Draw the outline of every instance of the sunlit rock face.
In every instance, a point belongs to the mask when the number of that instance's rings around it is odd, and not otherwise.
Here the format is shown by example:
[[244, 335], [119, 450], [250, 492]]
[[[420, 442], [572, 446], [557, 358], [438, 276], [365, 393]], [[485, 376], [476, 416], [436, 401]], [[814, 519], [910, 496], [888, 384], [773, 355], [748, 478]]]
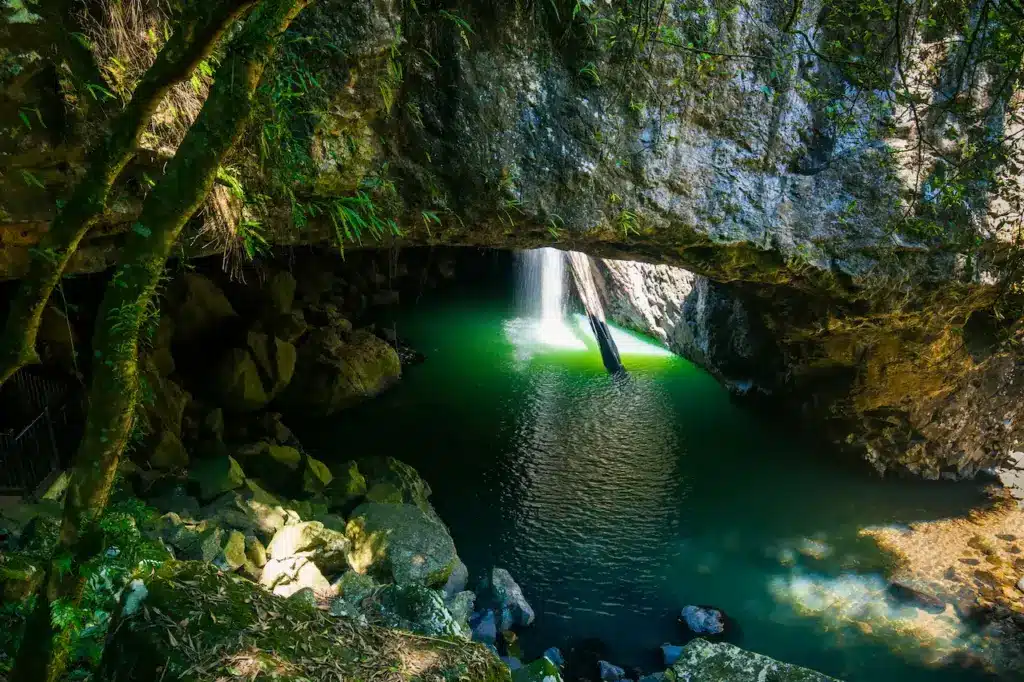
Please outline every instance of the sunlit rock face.
[[[1017, 313], [984, 315], [1015, 275], [1007, 226], [1015, 223], [1016, 159], [996, 159], [985, 177], [961, 184], [937, 235], [907, 222], [941, 197], [939, 164], [963, 162], [987, 132], [1017, 135], [1008, 90], [984, 67], [955, 106], [919, 123], [906, 102], [944, 102], [951, 77], [964, 74], [959, 21], [940, 16], [901, 35], [908, 62], [879, 82], [913, 81], [913, 97], [867, 88], [836, 62], [818, 56], [847, 34], [828, 23], [829, 3], [709, 3], [698, 12], [691, 3], [495, 2], [464, 0], [411, 7], [395, 0], [321, 0], [302, 12], [265, 79], [259, 112], [230, 159], [230, 171], [250, 201], [213, 201], [181, 239], [183, 253], [238, 248], [236, 226], [257, 222], [270, 243], [329, 242], [346, 232], [328, 219], [343, 201], [373, 201], [377, 218], [394, 218], [404, 244], [449, 244], [512, 248], [547, 246], [687, 268], [689, 282], [663, 270], [646, 273], [642, 289], [668, 288], [660, 305], [617, 306], [619, 318], [656, 333], [740, 392], [790, 397], [800, 411], [838, 423], [836, 438], [860, 449], [881, 470], [904, 469], [930, 477], [970, 475], [1001, 462], [1019, 439], [1019, 362], [998, 345]], [[67, 99], [45, 30], [39, 42], [0, 49], [0, 278], [20, 276], [59, 202], [86, 171], [83, 150], [94, 143], [110, 113], [85, 111]], [[158, 178], [188, 121], [168, 116], [170, 101], [161, 108], [99, 225], [71, 262], [72, 272], [104, 270], [118, 257], [119, 237], [138, 215], [148, 178]], [[164, 33], [146, 24], [133, 54], [153, 54], [152, 37]], [[274, 74], [302, 75], [303, 92], [283, 92]], [[35, 21], [22, 13], [0, 12], [0, 23]], [[707, 44], [718, 57], [672, 46]], [[96, 50], [120, 42], [87, 35]], [[637, 13], [647, 5], [660, 6], [656, 18]], [[231, 194], [223, 180], [213, 192], [222, 199]], [[97, 20], [88, 29], [102, 35], [108, 22]], [[27, 41], [37, 32], [12, 30]], [[366, 230], [361, 245], [377, 244]]]
[[1024, 382], [1016, 354], [984, 340], [981, 322], [969, 321], [962, 334], [951, 330], [957, 321], [934, 309], [932, 319], [917, 318], [909, 329], [897, 314], [852, 317], [841, 308], [792, 289], [739, 283], [718, 283], [677, 267], [604, 259], [598, 261], [598, 287], [609, 317], [616, 322], [652, 335], [715, 375], [737, 395], [765, 397], [815, 420], [836, 442], [859, 453], [881, 472], [904, 471], [929, 478], [969, 477], [989, 468], [1013, 469], [1007, 462], [1020, 447]]

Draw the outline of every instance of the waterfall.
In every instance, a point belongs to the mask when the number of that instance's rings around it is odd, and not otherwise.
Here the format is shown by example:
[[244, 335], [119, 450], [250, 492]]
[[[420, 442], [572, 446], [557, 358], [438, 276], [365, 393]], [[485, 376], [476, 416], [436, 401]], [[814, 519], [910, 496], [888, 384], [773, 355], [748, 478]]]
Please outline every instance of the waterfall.
[[553, 326], [564, 324], [565, 310], [565, 265], [563, 252], [553, 248], [544, 248], [519, 252], [518, 283], [519, 308], [524, 317], [537, 319], [543, 326]]

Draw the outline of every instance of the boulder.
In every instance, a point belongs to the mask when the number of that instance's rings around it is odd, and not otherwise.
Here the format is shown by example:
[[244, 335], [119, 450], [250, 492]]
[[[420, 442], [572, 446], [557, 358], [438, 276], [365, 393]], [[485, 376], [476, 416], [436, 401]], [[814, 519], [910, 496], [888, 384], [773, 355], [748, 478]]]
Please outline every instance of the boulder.
[[188, 271], [169, 287], [168, 296], [169, 308], [173, 318], [173, 340], [175, 344], [191, 344], [212, 338], [237, 316], [232, 306], [220, 288], [204, 275]]
[[620, 667], [603, 660], [598, 661], [600, 678], [604, 682], [616, 682], [624, 679], [626, 674], [624, 669]]
[[680, 620], [692, 632], [699, 635], [719, 635], [725, 632], [725, 621], [722, 612], [716, 609], [692, 605], [688, 605], [682, 609]]
[[338, 599], [357, 610], [365, 599], [373, 594], [380, 585], [369, 576], [350, 570], [344, 573], [332, 587], [339, 594]]
[[219, 497], [202, 510], [201, 516], [210, 522], [225, 528], [238, 530], [246, 534], [252, 534], [263, 542], [269, 542], [282, 527], [301, 522], [301, 517], [293, 508], [265, 491], [251, 479], [247, 479], [241, 488]]
[[457, 563], [444, 587], [446, 598], [451, 599], [456, 595], [465, 591], [468, 584], [469, 572], [468, 567], [459, 559]]
[[401, 585], [416, 584], [438, 589], [443, 589], [458, 561], [454, 543], [443, 523], [414, 505], [366, 503], [355, 509], [348, 523], [346, 533], [351, 543], [348, 559], [351, 566], [360, 573], [371, 573]]
[[676, 680], [727, 680], [731, 682], [761, 682], [768, 679], [774, 682], [839, 682], [832, 678], [812, 670], [780, 662], [765, 656], [744, 650], [726, 643], [715, 643], [698, 638], [684, 646], [680, 659], [670, 669]]
[[275, 489], [289, 491], [296, 489], [303, 469], [303, 457], [297, 448], [264, 441], [241, 446], [235, 450], [235, 456], [243, 462], [246, 470], [257, 477], [273, 483]]
[[419, 584], [400, 585], [392, 584], [384, 587], [376, 594], [375, 605], [376, 613], [387, 626], [430, 636], [470, 639], [470, 631], [452, 615], [445, 604], [442, 591], [430, 589]]
[[227, 538], [220, 551], [214, 559], [212, 563], [222, 570], [230, 572], [235, 571], [245, 565], [247, 561], [245, 536], [240, 532], [236, 530], [232, 530], [227, 533]]
[[362, 330], [354, 332], [345, 340], [335, 329], [318, 329], [311, 333], [299, 352], [293, 380], [281, 397], [282, 405], [291, 411], [310, 416], [328, 416], [382, 392], [398, 380], [401, 373], [400, 361], [394, 349], [368, 331]]
[[376, 503], [395, 504], [403, 504], [404, 501], [402, 493], [393, 483], [386, 482], [377, 483], [370, 487], [366, 494], [367, 501]]
[[169, 431], [161, 431], [150, 440], [148, 459], [149, 464], [156, 470], [169, 471], [187, 468], [189, 464], [189, 456], [178, 436]]
[[300, 309], [295, 309], [289, 313], [278, 316], [271, 326], [276, 337], [293, 344], [297, 343], [305, 334], [309, 328], [305, 318], [304, 312]]
[[305, 588], [309, 588], [318, 595], [332, 593], [330, 584], [309, 556], [291, 556], [283, 559], [269, 559], [267, 563], [263, 568], [259, 583], [276, 595], [287, 597]]
[[324, 492], [329, 502], [330, 509], [346, 512], [355, 507], [364, 497], [367, 491], [367, 483], [365, 478], [359, 470], [357, 463], [350, 461], [333, 471], [333, 479]]
[[200, 500], [208, 501], [224, 493], [241, 487], [245, 480], [245, 474], [241, 467], [235, 459], [229, 456], [223, 456], [194, 462], [189, 470], [189, 478], [197, 488]]
[[467, 632], [471, 631], [469, 624], [470, 619], [473, 613], [476, 596], [472, 591], [463, 591], [450, 598], [446, 598], [446, 603], [454, 618], [465, 628]]
[[327, 574], [336, 573], [347, 568], [347, 555], [350, 543], [344, 534], [326, 528], [320, 521], [309, 521], [283, 527], [275, 534], [266, 551], [270, 560], [280, 560], [296, 556], [308, 556], [322, 572]]
[[257, 536], [253, 534], [245, 535], [245, 554], [247, 559], [257, 568], [263, 568], [266, 564], [268, 560], [268, 556], [267, 551], [264, 545]]
[[501, 613], [501, 630], [527, 626], [533, 623], [535, 616], [533, 609], [526, 600], [521, 589], [508, 571], [502, 568], [493, 568], [489, 580], [485, 582], [483, 593], [488, 594]]
[[[414, 504], [431, 515], [435, 513], [428, 499], [431, 494], [430, 486], [424, 481], [413, 467], [392, 457], [369, 457], [357, 460], [359, 469], [364, 475], [370, 490], [377, 488], [377, 496], [390, 498], [382, 501]], [[393, 493], [397, 490], [400, 500]]]
[[314, 608], [318, 607], [318, 598], [315, 591], [309, 587], [305, 587], [290, 595], [287, 599], [294, 602], [301, 603], [309, 607]]
[[265, 408], [291, 381], [295, 368], [296, 350], [293, 344], [259, 332], [248, 332], [246, 348], [233, 348], [226, 353], [218, 364], [213, 374], [211, 389], [223, 407], [231, 412], [251, 412]]
[[487, 644], [494, 645], [497, 640], [498, 632], [498, 628], [497, 619], [494, 611], [488, 609], [475, 615], [471, 618], [472, 634], [473, 640]]
[[544, 656], [516, 670], [512, 674], [512, 678], [513, 682], [562, 682], [563, 679], [557, 666]]
[[333, 479], [330, 469], [321, 461], [309, 456], [304, 456], [303, 481], [303, 491], [309, 494], [316, 494], [325, 492]]
[[[370, 626], [357, 632], [348, 622], [339, 621], [305, 603], [280, 598], [243, 579], [202, 564], [171, 561], [138, 576], [145, 589], [145, 596], [131, 610], [123, 605], [114, 617], [118, 625], [111, 629], [99, 675], [99, 679], [176, 681], [212, 678], [195, 670], [225, 671], [245, 660], [245, 679], [323, 679], [354, 680], [367, 679], [367, 671], [385, 671], [391, 681], [463, 679], [479, 682], [509, 682], [510, 674], [500, 661], [480, 646], [467, 642], [443, 642]], [[416, 668], [410, 669], [407, 662], [416, 661]]]

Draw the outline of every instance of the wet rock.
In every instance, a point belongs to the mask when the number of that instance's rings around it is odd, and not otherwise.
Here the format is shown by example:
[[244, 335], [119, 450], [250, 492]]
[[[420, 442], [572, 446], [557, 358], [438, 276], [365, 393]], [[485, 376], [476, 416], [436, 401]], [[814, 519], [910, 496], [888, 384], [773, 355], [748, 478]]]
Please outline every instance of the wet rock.
[[486, 581], [481, 593], [489, 596], [497, 606], [501, 615], [500, 625], [502, 630], [506, 630], [516, 627], [524, 627], [533, 623], [535, 616], [533, 609], [526, 600], [521, 589], [506, 569], [500, 568], [494, 568], [491, 572], [489, 581]]
[[497, 619], [494, 611], [489, 609], [474, 615], [470, 622], [472, 626], [472, 639], [476, 641], [492, 645], [496, 644], [498, 633], [498, 628]]
[[682, 654], [683, 647], [666, 643], [661, 646], [663, 661], [665, 666], [671, 666], [678, 660]]
[[946, 605], [944, 601], [933, 595], [929, 594], [906, 583], [897, 581], [890, 584], [888, 590], [889, 596], [901, 603], [910, 604], [922, 609], [930, 613], [941, 613], [945, 611]]
[[626, 674], [624, 669], [603, 660], [598, 661], [600, 679], [604, 682], [615, 682], [624, 679]]
[[757, 682], [765, 680], [776, 682], [838, 682], [832, 678], [812, 670], [774, 660], [766, 656], [747, 651], [726, 643], [713, 643], [703, 639], [696, 639], [684, 646], [680, 660], [670, 670], [677, 680], [705, 681], [720, 680], [732, 682]]
[[454, 543], [445, 526], [440, 521], [413, 505], [366, 503], [355, 509], [349, 521], [346, 533], [351, 543], [348, 559], [352, 568], [360, 572], [380, 575], [401, 585], [418, 584], [440, 589], [446, 584], [458, 561]]
[[283, 406], [297, 413], [313, 416], [329, 416], [384, 391], [399, 379], [401, 372], [400, 361], [393, 348], [368, 331], [362, 330], [354, 332], [345, 340], [334, 329], [319, 329], [311, 333], [299, 352], [293, 380], [281, 397]]
[[716, 609], [692, 605], [688, 605], [682, 609], [680, 621], [685, 624], [690, 631], [696, 634], [719, 635], [725, 632], [725, 620], [722, 612]]
[[245, 479], [244, 471], [235, 459], [229, 456], [223, 456], [215, 458], [194, 462], [189, 473], [189, 478], [196, 486], [200, 500], [205, 501], [211, 500], [221, 494], [235, 489], [241, 486]]

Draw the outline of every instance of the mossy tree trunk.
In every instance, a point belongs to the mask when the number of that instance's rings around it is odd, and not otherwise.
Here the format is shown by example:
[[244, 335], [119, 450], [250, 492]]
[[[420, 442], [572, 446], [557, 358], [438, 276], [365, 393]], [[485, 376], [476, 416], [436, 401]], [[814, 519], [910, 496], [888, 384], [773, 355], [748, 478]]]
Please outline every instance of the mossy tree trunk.
[[[55, 555], [16, 662], [14, 678], [16, 682], [56, 682], [66, 668], [67, 636], [51, 627], [51, 604], [55, 601], [78, 604], [84, 587], [79, 567], [95, 550], [95, 525], [107, 503], [121, 455], [131, 431], [138, 393], [138, 340], [147, 312], [173, 247], [183, 226], [202, 204], [211, 189], [223, 157], [236, 144], [253, 109], [256, 88], [278, 39], [309, 0], [262, 0], [232, 42], [227, 56], [219, 67], [209, 95], [199, 115], [143, 207], [142, 214], [127, 239], [119, 263], [107, 287], [96, 321], [92, 380], [85, 431], [77, 453]], [[57, 571], [57, 561], [71, 557], [71, 570]]]
[[28, 272], [12, 302], [6, 325], [0, 339], [0, 387], [21, 367], [37, 362], [35, 343], [42, 314], [52, 293], [80, 242], [104, 210], [111, 187], [134, 154], [146, 126], [171, 86], [189, 77], [201, 61], [209, 55], [226, 29], [252, 5], [254, 0], [219, 0], [211, 5], [194, 0], [187, 16], [175, 30], [137, 86], [128, 105], [113, 121], [109, 132], [90, 153], [86, 173], [67, 202], [58, 212], [48, 232], [43, 235], [33, 255]]

